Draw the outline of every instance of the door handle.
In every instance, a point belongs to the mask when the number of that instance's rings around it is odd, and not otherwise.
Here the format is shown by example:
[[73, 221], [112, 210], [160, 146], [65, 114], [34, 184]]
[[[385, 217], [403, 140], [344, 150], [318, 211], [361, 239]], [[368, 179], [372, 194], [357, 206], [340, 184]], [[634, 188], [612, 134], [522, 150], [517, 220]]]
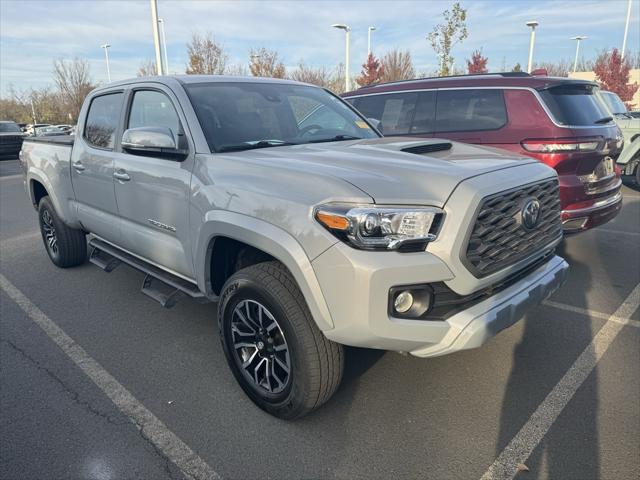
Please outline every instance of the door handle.
[[120, 181], [125, 182], [123, 181], [128, 181], [130, 180], [130, 176], [124, 171], [116, 171], [115, 173], [114, 171], [113, 177]]
[[79, 172], [83, 171], [85, 170], [85, 166], [79, 161], [72, 163], [74, 169]]

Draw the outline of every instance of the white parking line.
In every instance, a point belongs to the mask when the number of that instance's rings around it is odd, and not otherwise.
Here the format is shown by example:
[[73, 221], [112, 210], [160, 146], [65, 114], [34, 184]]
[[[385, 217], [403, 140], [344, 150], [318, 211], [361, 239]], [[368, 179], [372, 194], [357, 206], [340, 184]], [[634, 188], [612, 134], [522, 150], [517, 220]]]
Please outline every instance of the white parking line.
[[120, 411], [128, 417], [141, 431], [144, 436], [171, 461], [182, 470], [184, 474], [190, 478], [201, 480], [217, 480], [221, 478], [205, 461], [194, 452], [163, 423], [156, 417], [79, 345], [48, 317], [4, 276], [0, 273], [0, 287], [62, 350], [87, 376], [95, 384], [107, 395]]
[[609, 321], [611, 321], [635, 327], [640, 328], [640, 321], [636, 320], [616, 317], [608, 314], [578, 307], [554, 301], [546, 300], [543, 305], [587, 316], [593, 318], [597, 318]]
[[[584, 381], [592, 371], [625, 324], [615, 320], [606, 322], [567, 372], [551, 391], [525, 424], [504, 449], [484, 474], [480, 480], [504, 480], [511, 479], [517, 474], [517, 464], [524, 463], [543, 438]], [[638, 284], [617, 310], [607, 319], [628, 319], [640, 305], [640, 284]]]

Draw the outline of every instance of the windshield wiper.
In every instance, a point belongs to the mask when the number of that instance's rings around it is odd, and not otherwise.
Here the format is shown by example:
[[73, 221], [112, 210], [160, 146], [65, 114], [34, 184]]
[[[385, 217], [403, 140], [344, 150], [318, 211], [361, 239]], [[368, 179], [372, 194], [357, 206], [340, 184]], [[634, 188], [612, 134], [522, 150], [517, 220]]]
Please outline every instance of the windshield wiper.
[[610, 122], [614, 120], [613, 119], [611, 116], [606, 116], [608, 117], [604, 117], [594, 122], [594, 124], [605, 124]]
[[262, 148], [282, 146], [297, 145], [297, 143], [281, 141], [282, 140], [261, 140], [259, 141], [251, 142], [247, 142], [240, 144], [223, 145], [216, 150], [219, 152], [227, 152], [248, 150]]
[[358, 140], [364, 138], [350, 135], [341, 134], [330, 138], [311, 140], [307, 143], [317, 143], [332, 142], [337, 141], [354, 140]]

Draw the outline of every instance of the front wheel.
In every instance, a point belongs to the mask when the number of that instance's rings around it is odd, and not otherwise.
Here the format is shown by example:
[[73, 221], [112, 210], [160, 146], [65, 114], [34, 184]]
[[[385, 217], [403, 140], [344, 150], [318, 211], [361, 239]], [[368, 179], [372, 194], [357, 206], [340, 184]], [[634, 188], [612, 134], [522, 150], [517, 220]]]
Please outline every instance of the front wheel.
[[218, 318], [222, 344], [228, 364], [241, 387], [255, 404], [272, 415], [286, 419], [298, 418], [316, 409], [328, 400], [336, 390], [342, 377], [344, 357], [343, 347], [326, 339], [313, 320], [303, 297], [294, 280], [286, 268], [278, 262], [266, 262], [250, 266], [237, 272], [228, 279], [223, 288], [218, 309]]
[[76, 266], [82, 264], [86, 259], [87, 253], [86, 238], [83, 231], [68, 227], [58, 216], [48, 196], [44, 196], [41, 200], [38, 206], [39, 223], [42, 237], [47, 252], [52, 262], [58, 267], [65, 268]]

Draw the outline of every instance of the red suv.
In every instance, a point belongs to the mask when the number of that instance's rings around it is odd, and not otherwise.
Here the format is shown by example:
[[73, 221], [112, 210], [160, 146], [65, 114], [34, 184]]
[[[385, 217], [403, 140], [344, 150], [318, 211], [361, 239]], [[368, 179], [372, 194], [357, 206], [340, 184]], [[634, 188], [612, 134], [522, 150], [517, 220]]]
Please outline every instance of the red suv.
[[562, 217], [565, 232], [578, 232], [604, 223], [615, 217], [621, 209], [622, 201], [620, 172], [615, 168], [615, 159], [621, 151], [623, 141], [621, 133], [608, 112], [595, 94], [599, 86], [593, 82], [512, 72], [507, 73], [421, 79], [368, 86], [342, 96], [367, 117], [379, 121], [378, 127], [385, 136], [407, 135], [427, 138], [436, 137], [501, 148], [536, 158], [557, 170], [561, 189]]

